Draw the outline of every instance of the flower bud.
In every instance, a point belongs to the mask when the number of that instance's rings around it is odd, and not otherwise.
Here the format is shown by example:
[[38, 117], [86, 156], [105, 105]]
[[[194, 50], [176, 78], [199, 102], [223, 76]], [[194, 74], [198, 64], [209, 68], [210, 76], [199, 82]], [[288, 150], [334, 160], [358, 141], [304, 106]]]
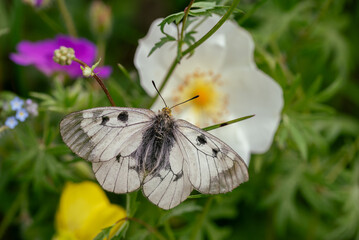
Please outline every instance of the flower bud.
[[93, 70], [89, 67], [88, 66], [84, 67], [80, 66], [83, 73], [84, 78], [85, 77], [88, 77], [93, 76]]
[[56, 49], [54, 52], [53, 60], [61, 65], [70, 65], [75, 57], [75, 53], [73, 49], [71, 48], [69, 48], [62, 46], [61, 45], [60, 49]]
[[110, 32], [112, 24], [112, 13], [111, 8], [107, 5], [100, 1], [93, 1], [90, 8], [90, 21], [92, 29], [94, 33], [104, 37], [108, 36]]

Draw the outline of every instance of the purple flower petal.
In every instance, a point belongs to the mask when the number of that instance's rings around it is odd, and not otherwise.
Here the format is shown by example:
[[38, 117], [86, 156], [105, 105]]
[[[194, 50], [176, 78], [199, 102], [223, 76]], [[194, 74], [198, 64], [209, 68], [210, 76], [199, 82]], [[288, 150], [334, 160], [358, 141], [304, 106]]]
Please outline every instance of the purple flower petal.
[[112, 67], [108, 66], [103, 66], [95, 68], [94, 72], [99, 76], [102, 78], [107, 78], [111, 75], [112, 71]]
[[[50, 75], [59, 71], [66, 72], [71, 78], [82, 77], [82, 72], [78, 63], [74, 62], [69, 66], [62, 66], [56, 63], [52, 60], [55, 48], [56, 50], [61, 46], [70, 47], [74, 49], [76, 57], [91, 66], [94, 64], [97, 51], [96, 46], [88, 40], [82, 38], [78, 39], [64, 35], [60, 35], [53, 39], [49, 39], [36, 42], [22, 41], [17, 46], [17, 53], [10, 54], [10, 59], [21, 66], [33, 65], [46, 75]], [[111, 73], [110, 66], [102, 73], [106, 78]]]

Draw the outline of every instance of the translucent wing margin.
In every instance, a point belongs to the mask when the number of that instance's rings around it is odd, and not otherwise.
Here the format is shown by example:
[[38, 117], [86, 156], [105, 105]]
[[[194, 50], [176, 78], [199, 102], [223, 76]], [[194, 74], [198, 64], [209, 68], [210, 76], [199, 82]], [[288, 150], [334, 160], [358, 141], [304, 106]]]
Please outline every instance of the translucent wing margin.
[[248, 172], [246, 164], [242, 159], [232, 148], [216, 137], [183, 120], [176, 120], [177, 129], [175, 134], [186, 163], [188, 166], [188, 171], [189, 179], [195, 189], [204, 194], [213, 194], [224, 193], [232, 190], [243, 182], [248, 181]]
[[131, 154], [141, 143], [143, 131], [151, 124], [151, 120], [156, 114], [150, 110], [134, 108], [108, 107], [95, 108], [72, 113], [66, 116], [60, 123], [60, 130], [63, 140], [72, 151], [82, 158], [92, 162], [99, 162], [112, 160], [120, 154], [124, 156]]

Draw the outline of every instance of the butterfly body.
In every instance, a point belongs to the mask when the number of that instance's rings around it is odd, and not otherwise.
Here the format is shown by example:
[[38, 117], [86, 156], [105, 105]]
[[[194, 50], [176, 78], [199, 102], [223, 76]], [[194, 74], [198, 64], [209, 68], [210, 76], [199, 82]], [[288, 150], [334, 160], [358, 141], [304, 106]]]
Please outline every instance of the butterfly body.
[[240, 184], [248, 180], [248, 173], [246, 165], [239, 155], [221, 140], [184, 120], [173, 118], [169, 108], [164, 108], [157, 114], [148, 109], [113, 107], [95, 108], [69, 114], [60, 122], [60, 131], [64, 141], [75, 154], [91, 162], [96, 178], [103, 188], [109, 191], [117, 193], [126, 193], [134, 191], [142, 187], [143, 194], [152, 202], [162, 208], [167, 209], [173, 208], [186, 199], [193, 189], [206, 194], [224, 193], [232, 190]]

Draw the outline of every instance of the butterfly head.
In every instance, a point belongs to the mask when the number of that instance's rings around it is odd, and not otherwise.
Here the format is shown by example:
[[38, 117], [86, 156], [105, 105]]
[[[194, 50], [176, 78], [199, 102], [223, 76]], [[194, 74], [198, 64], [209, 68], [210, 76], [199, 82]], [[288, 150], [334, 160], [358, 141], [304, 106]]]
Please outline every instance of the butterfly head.
[[162, 107], [161, 113], [164, 115], [172, 117], [170, 116], [172, 116], [171, 111], [172, 110], [168, 107], [164, 107], [163, 109]]

